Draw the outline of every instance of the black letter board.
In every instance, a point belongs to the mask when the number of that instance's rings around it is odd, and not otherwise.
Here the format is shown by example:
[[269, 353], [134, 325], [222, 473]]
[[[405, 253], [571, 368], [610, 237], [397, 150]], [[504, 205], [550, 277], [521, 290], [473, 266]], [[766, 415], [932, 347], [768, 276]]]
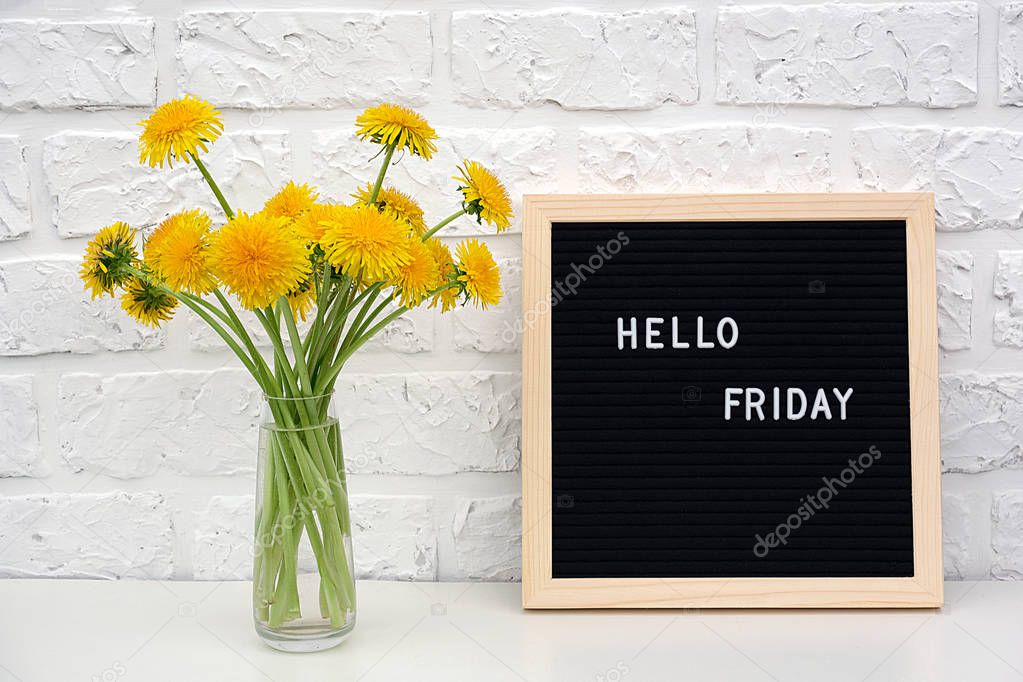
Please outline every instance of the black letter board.
[[734, 579], [915, 579], [912, 434], [908, 218], [776, 219], [704, 220], [549, 220], [550, 579], [677, 579], [719, 577]]
[[[910, 472], [905, 221], [836, 223], [556, 223], [552, 225], [552, 279], [563, 284], [596, 250], [622, 235], [630, 241], [552, 309], [552, 448], [553, 510], [553, 577], [795, 577], [908, 576], [913, 574]], [[882, 455], [847, 484], [838, 476], [873, 445]], [[721, 319], [735, 320], [739, 339], [728, 349], [732, 332], [718, 340], [716, 330]], [[729, 405], [729, 420], [724, 420], [726, 387], [743, 389], [739, 406]], [[823, 389], [826, 407], [810, 418], [809, 397]], [[764, 539], [781, 524], [793, 528], [771, 548]], [[618, 350], [618, 318], [624, 319], [624, 349]], [[836, 387], [843, 398], [852, 387], [843, 421]]]

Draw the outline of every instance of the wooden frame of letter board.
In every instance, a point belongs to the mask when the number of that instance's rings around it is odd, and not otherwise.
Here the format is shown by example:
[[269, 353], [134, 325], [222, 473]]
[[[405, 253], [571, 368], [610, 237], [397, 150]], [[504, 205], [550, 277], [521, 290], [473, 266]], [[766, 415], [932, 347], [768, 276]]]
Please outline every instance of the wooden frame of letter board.
[[[938, 365], [933, 194], [927, 193], [862, 193], [852, 194], [648, 195], [537, 195], [525, 197], [523, 311], [528, 318], [523, 338], [522, 601], [524, 608], [732, 608], [939, 607], [943, 600], [940, 501], [940, 466], [937, 379]], [[815, 221], [872, 219], [907, 221], [907, 284], [910, 379], [911, 472], [914, 568], [913, 577], [869, 578], [618, 578], [552, 579], [551, 386], [551, 222], [730, 221]]]

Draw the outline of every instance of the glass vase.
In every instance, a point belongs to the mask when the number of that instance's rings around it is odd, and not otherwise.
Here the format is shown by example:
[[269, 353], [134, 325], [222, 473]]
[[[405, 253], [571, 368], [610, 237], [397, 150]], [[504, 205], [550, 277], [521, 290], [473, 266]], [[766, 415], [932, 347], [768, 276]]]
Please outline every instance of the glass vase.
[[298, 398], [266, 398], [261, 420], [258, 450], [253, 585], [253, 608], [256, 631], [269, 646], [282, 651], [305, 652], [327, 649], [337, 645], [355, 628], [356, 604], [349, 507], [340, 432], [331, 394]]

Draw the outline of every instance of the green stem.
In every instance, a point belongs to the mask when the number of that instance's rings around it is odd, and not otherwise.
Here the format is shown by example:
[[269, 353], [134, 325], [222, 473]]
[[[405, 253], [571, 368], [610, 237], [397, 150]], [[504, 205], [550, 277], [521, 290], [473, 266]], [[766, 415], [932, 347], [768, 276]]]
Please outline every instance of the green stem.
[[[200, 306], [195, 304], [187, 298], [179, 296], [178, 299], [192, 310], [198, 315], [222, 338], [241, 361], [243, 365], [259, 383], [260, 377], [260, 372], [252, 362], [247, 354], [229, 334]], [[261, 386], [265, 391], [266, 386]]]
[[[365, 291], [369, 294], [359, 311], [349, 330], [340, 346], [341, 349], [352, 339], [355, 332], [360, 326], [362, 322], [376, 298], [384, 283], [378, 282]], [[353, 308], [364, 297], [360, 296], [353, 304]]]
[[[326, 370], [318, 375], [315, 387], [315, 393], [329, 392], [332, 388], [336, 379], [348, 358], [378, 332], [410, 309], [402, 306], [364, 333], [356, 337], [350, 339], [346, 336], [346, 341], [340, 347], [337, 356]], [[437, 288], [427, 294], [426, 298], [431, 297], [447, 289], [460, 286], [456, 283], [449, 283]], [[359, 319], [352, 326], [358, 326]]]
[[344, 275], [342, 283], [339, 287], [339, 291], [326, 314], [325, 319], [314, 342], [310, 344], [311, 348], [307, 362], [310, 368], [310, 377], [315, 377], [319, 370], [324, 355], [329, 352], [350, 312], [348, 306], [354, 286], [353, 280]]
[[[272, 384], [272, 373], [261, 353], [259, 352], [245, 327], [227, 298], [219, 289], [214, 289], [214, 293], [231, 322], [231, 325], [251, 355], [253, 359], [254, 364], [257, 365], [268, 384]], [[271, 392], [267, 395], [273, 395]]]
[[425, 241], [435, 234], [439, 230], [447, 225], [467, 212], [464, 207], [455, 213], [449, 216], [430, 229], [423, 235], [422, 240]]
[[389, 145], [386, 149], [385, 154], [368, 202], [369, 206], [375, 204], [376, 202], [391, 160], [395, 151], [397, 143]]
[[263, 493], [262, 502], [256, 525], [256, 540], [253, 585], [256, 603], [259, 609], [260, 618], [265, 621], [269, 619], [269, 609], [273, 596], [273, 577], [278, 572], [282, 556], [274, 536], [279, 501], [277, 495], [274, 479], [277, 466], [273, 454], [269, 449], [275, 446], [272, 440], [267, 444], [268, 449], [265, 461], [265, 468], [262, 472]]
[[276, 306], [278, 310], [278, 314], [284, 318], [293, 352], [294, 357], [300, 380], [305, 386], [308, 391], [312, 391], [313, 387], [311, 383], [300, 336], [298, 332], [297, 327], [292, 310], [286, 299], [283, 297], [277, 300]]
[[229, 220], [234, 218], [234, 213], [225, 198], [223, 194], [210, 174], [206, 167], [197, 154], [189, 152], [189, 155], [193, 160], [203, 176], [225, 213]]
[[393, 298], [389, 297], [383, 301], [369, 314], [355, 333], [354, 338], [359, 338], [362, 334], [376, 318], [385, 308], [393, 303]]
[[[316, 295], [317, 303], [317, 311], [311, 328], [301, 347], [303, 353], [309, 354], [315, 340], [318, 336], [323, 323], [324, 313], [332, 286], [331, 271], [332, 269], [329, 262], [324, 261], [323, 266], [323, 273], [320, 279], [313, 280], [317, 283]], [[311, 361], [311, 357], [307, 360]]]
[[[323, 459], [322, 448], [326, 447], [326, 441], [322, 434], [315, 434], [315, 447], [306, 449], [293, 431], [286, 431], [295, 447], [296, 463], [308, 485], [309, 492], [320, 490], [333, 500], [333, 493], [325, 477], [325, 471], [315, 467], [316, 458]], [[271, 339], [275, 354], [275, 365], [283, 375], [285, 386], [290, 396], [297, 398], [303, 397], [298, 381], [290, 364], [278, 330], [268, 321], [273, 311], [265, 311], [255, 310], [254, 312], [266, 330]], [[285, 409], [271, 401], [272, 409], [276, 408], [274, 414], [276, 422], [289, 430], [298, 426], [304, 428], [315, 426], [322, 422], [304, 399], [294, 400], [297, 420]], [[306, 374], [302, 379], [310, 389], [313, 387]], [[311, 390], [305, 398], [311, 398], [317, 393]]]

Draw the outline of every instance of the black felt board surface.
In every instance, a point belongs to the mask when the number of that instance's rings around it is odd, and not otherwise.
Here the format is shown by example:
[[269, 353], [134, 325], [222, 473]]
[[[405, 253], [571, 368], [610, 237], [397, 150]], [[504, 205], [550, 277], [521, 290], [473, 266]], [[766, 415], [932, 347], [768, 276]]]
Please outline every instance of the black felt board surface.
[[[913, 572], [908, 364], [905, 223], [900, 221], [845, 222], [567, 223], [552, 225], [552, 296], [552, 553], [554, 578], [625, 577], [847, 577], [912, 576]], [[834, 419], [772, 420], [770, 387], [800, 387], [810, 398], [818, 388], [853, 388], [844, 422], [837, 418], [838, 400], [830, 400]], [[767, 392], [766, 421], [745, 421], [743, 407], [734, 408], [732, 421], [723, 418], [725, 387], [759, 387]], [[882, 454], [844, 487], [837, 485], [826, 510], [807, 500], [872, 446]], [[740, 330], [733, 348], [695, 349], [695, 318], [705, 317], [704, 337], [713, 341], [718, 320], [730, 315]], [[617, 318], [637, 317], [638, 349], [618, 349]], [[644, 317], [662, 316], [660, 349], [645, 349]], [[622, 233], [629, 242], [591, 273], [592, 256]], [[790, 526], [786, 543], [754, 551], [780, 525]], [[692, 349], [672, 349], [671, 316], [678, 316], [679, 339], [689, 341]], [[575, 295], [564, 295], [566, 283], [577, 283]], [[813, 512], [796, 521], [801, 505]]]

